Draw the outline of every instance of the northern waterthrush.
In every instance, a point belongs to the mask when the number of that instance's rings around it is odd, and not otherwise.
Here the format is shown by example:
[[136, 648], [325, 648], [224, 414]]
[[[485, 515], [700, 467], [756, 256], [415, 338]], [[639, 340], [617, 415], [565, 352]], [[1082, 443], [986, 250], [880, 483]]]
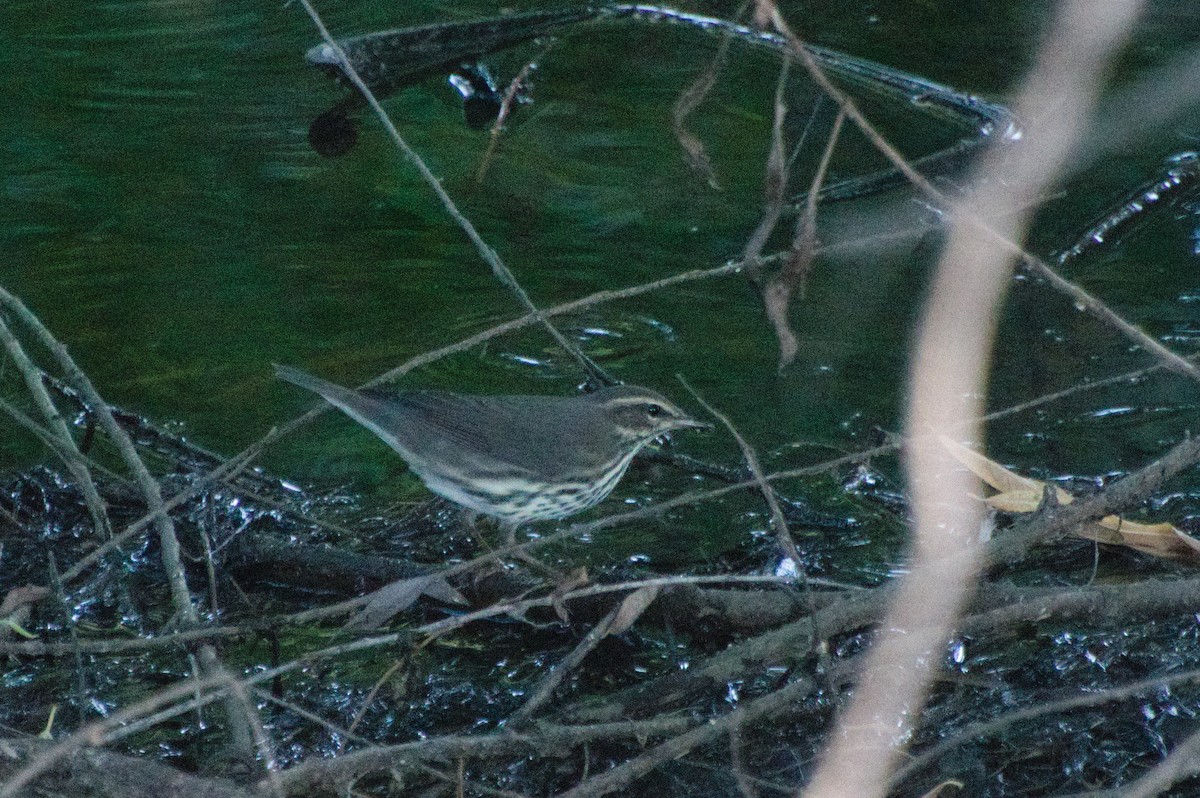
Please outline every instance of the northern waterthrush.
[[476, 396], [429, 390], [393, 392], [374, 389], [350, 390], [290, 367], [275, 365], [277, 377], [317, 393], [380, 437], [402, 456], [431, 491], [463, 506], [512, 525], [570, 516], [597, 504], [612, 491], [639, 450], [657, 437], [674, 430], [710, 426], [696, 421], [655, 391], [633, 386], [616, 386], [573, 397], [535, 396]]

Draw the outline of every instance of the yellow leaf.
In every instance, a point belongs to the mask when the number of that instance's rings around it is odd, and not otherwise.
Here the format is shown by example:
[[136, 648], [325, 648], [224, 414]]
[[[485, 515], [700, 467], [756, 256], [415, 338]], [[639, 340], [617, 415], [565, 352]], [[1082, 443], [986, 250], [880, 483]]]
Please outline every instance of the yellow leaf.
[[[1103, 543], [1121, 545], [1155, 556], [1171, 559], [1194, 562], [1200, 561], [1200, 541], [1185, 534], [1169, 523], [1150, 524], [1132, 521], [1113, 514], [1098, 520], [1083, 524], [1072, 532], [1074, 536]], [[980, 479], [998, 492], [985, 500], [990, 506], [1005, 513], [1027, 513], [1037, 510], [1042, 504], [1046, 486], [1043, 482], [1018, 475], [998, 463], [943, 436], [939, 439], [950, 453]], [[1072, 504], [1074, 497], [1063, 489], [1055, 487], [1055, 497], [1060, 505]]]
[[1026, 513], [1036, 511], [1041, 505], [1045, 493], [1041, 490], [1013, 490], [995, 494], [985, 499], [988, 504], [999, 511], [1009, 513]]

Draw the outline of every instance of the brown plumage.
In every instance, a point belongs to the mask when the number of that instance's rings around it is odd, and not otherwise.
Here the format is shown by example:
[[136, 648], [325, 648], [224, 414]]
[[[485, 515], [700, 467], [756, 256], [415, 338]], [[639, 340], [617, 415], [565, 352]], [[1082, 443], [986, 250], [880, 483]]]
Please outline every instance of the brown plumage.
[[276, 365], [276, 376], [320, 395], [373, 432], [399, 453], [432, 492], [473, 510], [513, 524], [567, 517], [602, 501], [620, 480], [634, 455], [646, 444], [671, 430], [706, 427], [656, 392], [635, 386], [616, 386], [573, 397], [511, 395], [479, 396], [429, 390], [392, 391], [348, 389], [289, 367]]

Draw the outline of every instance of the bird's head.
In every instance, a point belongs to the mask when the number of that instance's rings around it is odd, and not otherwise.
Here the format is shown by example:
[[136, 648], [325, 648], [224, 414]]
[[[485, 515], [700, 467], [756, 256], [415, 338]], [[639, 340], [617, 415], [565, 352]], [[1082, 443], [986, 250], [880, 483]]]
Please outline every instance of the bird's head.
[[621, 436], [629, 440], [643, 443], [675, 430], [692, 428], [697, 429], [708, 429], [711, 425], [694, 420], [683, 410], [657, 392], [636, 386], [614, 386], [597, 391], [593, 396]]

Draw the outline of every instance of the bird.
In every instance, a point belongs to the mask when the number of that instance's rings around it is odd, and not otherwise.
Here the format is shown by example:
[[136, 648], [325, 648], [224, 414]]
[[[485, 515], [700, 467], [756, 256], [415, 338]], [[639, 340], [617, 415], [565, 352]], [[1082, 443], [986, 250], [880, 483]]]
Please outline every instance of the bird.
[[596, 505], [611, 493], [635, 456], [646, 444], [674, 430], [709, 428], [657, 392], [641, 387], [619, 384], [576, 396], [472, 395], [433, 390], [349, 389], [288, 366], [274, 365], [278, 378], [314, 392], [377, 435], [401, 456], [430, 491], [458, 505], [493, 518], [510, 528], [533, 522], [566, 518]]

